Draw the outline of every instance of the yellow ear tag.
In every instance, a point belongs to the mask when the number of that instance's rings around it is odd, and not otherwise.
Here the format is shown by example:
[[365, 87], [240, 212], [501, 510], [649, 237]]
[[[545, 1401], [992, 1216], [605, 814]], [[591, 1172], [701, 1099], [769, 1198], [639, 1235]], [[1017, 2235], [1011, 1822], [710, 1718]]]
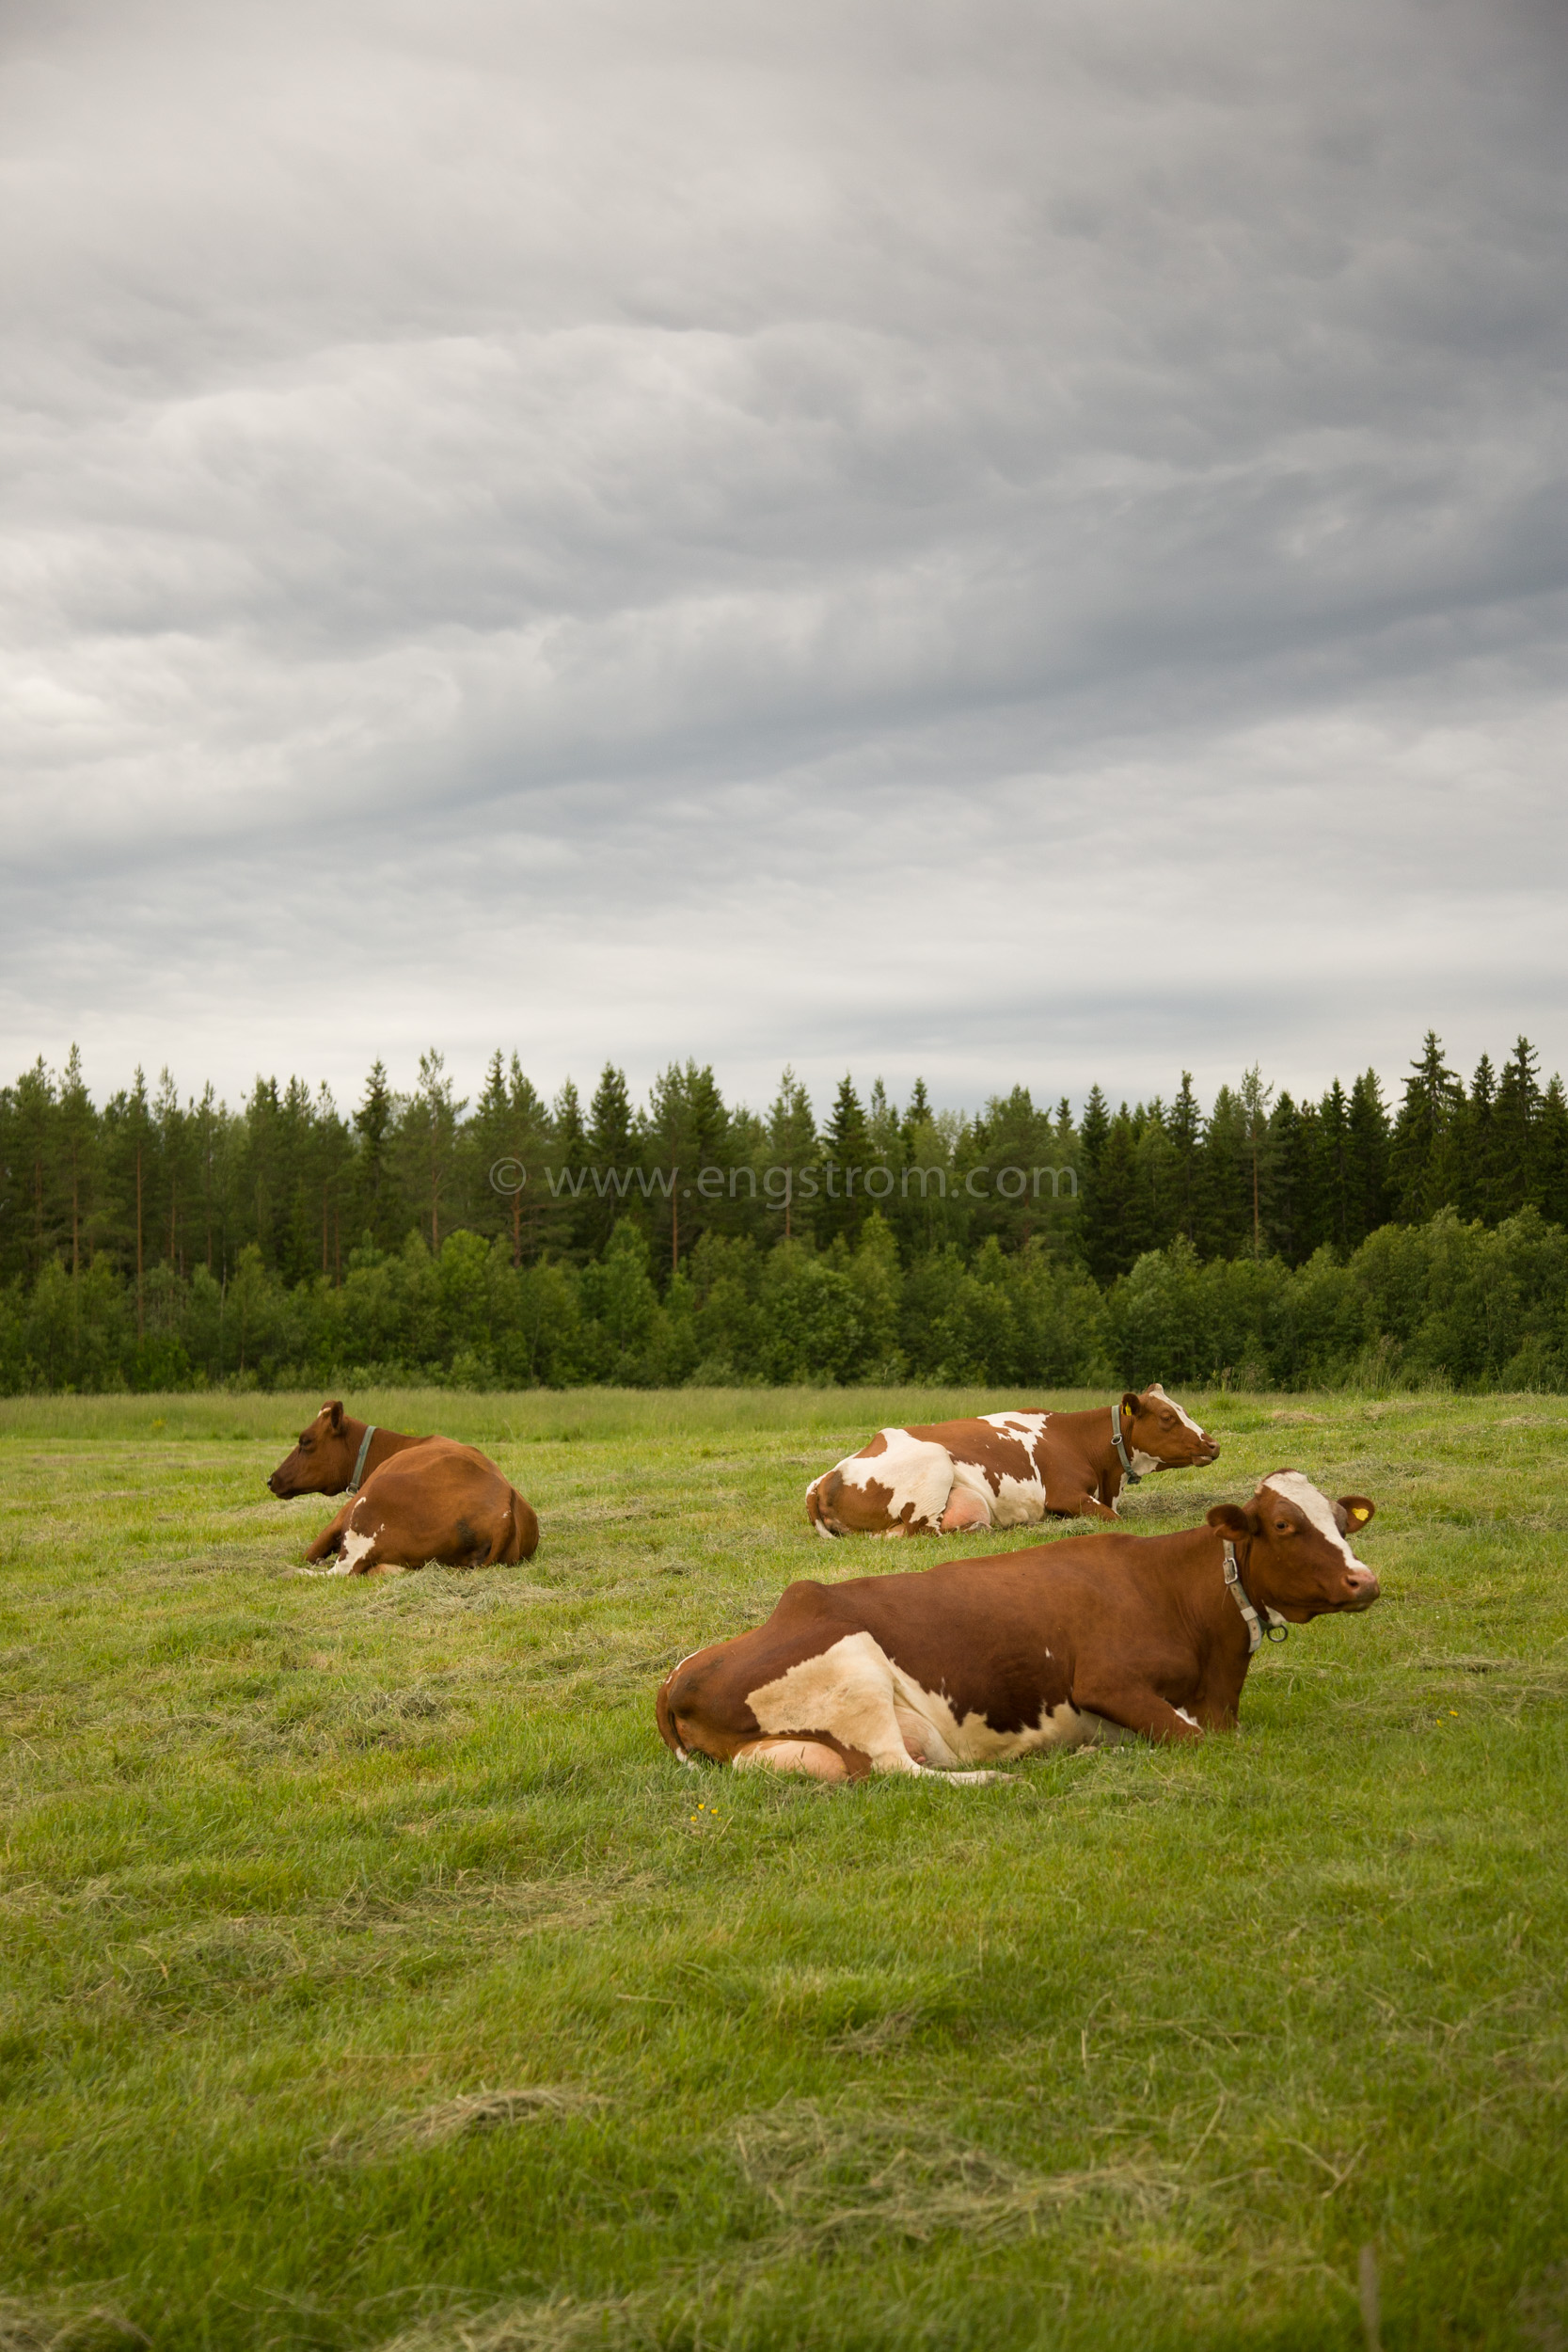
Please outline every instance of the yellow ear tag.
[[1365, 1520], [1369, 1514], [1364, 1506], [1356, 1506], [1354, 1511], [1354, 1517], [1359, 1521]]

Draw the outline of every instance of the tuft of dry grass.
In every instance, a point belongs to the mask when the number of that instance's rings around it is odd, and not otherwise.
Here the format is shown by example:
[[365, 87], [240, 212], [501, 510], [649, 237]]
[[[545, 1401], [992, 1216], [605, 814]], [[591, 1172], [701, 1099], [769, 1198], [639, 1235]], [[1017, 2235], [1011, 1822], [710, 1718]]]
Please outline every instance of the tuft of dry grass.
[[323, 2160], [336, 2165], [381, 2161], [408, 2150], [422, 2151], [439, 2147], [467, 2136], [541, 2120], [597, 2110], [610, 2104], [604, 2096], [567, 2085], [539, 2085], [507, 2090], [481, 2090], [442, 2100], [414, 2114], [394, 2110], [364, 2131], [337, 2134], [323, 2152]]
[[800, 2250], [873, 2231], [920, 2244], [949, 2229], [974, 2242], [1033, 2233], [1046, 2215], [1088, 2198], [1105, 2201], [1132, 2217], [1147, 2217], [1172, 2203], [1182, 2185], [1167, 2169], [1129, 2160], [1049, 2175], [1023, 2169], [956, 2134], [927, 2113], [896, 2113], [797, 2099], [736, 2120], [725, 2135], [747, 2185], [768, 2205]]
[[150, 2339], [130, 2319], [108, 2305], [97, 2304], [72, 2307], [26, 2302], [9, 2297], [0, 2297], [0, 2352], [124, 2352], [125, 2346], [149, 2344]]

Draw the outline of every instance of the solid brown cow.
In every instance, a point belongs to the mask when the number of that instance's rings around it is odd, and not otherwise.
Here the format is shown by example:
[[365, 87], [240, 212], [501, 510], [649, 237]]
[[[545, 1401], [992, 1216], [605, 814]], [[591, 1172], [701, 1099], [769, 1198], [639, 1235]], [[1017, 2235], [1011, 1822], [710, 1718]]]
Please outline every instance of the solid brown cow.
[[1111, 1407], [1067, 1413], [1024, 1409], [935, 1424], [883, 1428], [863, 1449], [811, 1483], [806, 1495], [806, 1516], [820, 1535], [862, 1533], [892, 1537], [1037, 1523], [1049, 1514], [1117, 1519], [1116, 1500], [1123, 1485], [1156, 1470], [1204, 1466], [1217, 1458], [1219, 1447], [1156, 1383], [1141, 1394], [1129, 1391]]
[[765, 1626], [694, 1653], [670, 1675], [656, 1700], [659, 1731], [675, 1753], [840, 1780], [875, 1772], [923, 1773], [1138, 1734], [1154, 1740], [1191, 1740], [1235, 1724], [1242, 1688], [1260, 1635], [1328, 1612], [1364, 1611], [1379, 1597], [1378, 1578], [1353, 1554], [1345, 1534], [1370, 1522], [1375, 1506], [1357, 1495], [1332, 1503], [1302, 1474], [1285, 1470], [1261, 1483], [1246, 1506], [1217, 1505], [1196, 1529], [1158, 1537], [1100, 1534], [828, 1586], [810, 1580], [791, 1584]]
[[339, 1494], [348, 1488], [350, 1499], [309, 1546], [305, 1556], [312, 1564], [337, 1554], [333, 1574], [364, 1574], [393, 1566], [511, 1565], [532, 1556], [539, 1539], [538, 1520], [530, 1503], [479, 1450], [442, 1438], [410, 1436], [366, 1423], [345, 1414], [341, 1401], [325, 1403], [267, 1483], [284, 1500], [305, 1493]]

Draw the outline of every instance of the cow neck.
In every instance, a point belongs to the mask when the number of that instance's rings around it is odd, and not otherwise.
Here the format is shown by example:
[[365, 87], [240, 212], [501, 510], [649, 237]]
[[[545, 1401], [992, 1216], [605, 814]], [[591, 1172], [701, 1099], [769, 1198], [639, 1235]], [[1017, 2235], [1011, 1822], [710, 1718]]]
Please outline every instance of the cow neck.
[[1111, 1407], [1112, 1438], [1116, 1454], [1119, 1460], [1127, 1484], [1133, 1486], [1141, 1482], [1143, 1474], [1136, 1471], [1132, 1465], [1122, 1432], [1120, 1405], [1119, 1400], [1113, 1403]]
[[1266, 1632], [1271, 1641], [1282, 1642], [1288, 1638], [1289, 1627], [1284, 1617], [1264, 1603], [1255, 1603], [1247, 1593], [1242, 1566], [1238, 1563], [1236, 1547], [1231, 1539], [1226, 1537], [1223, 1541], [1224, 1560], [1224, 1580], [1246, 1625], [1250, 1657], [1256, 1653]]
[[393, 1454], [423, 1442], [420, 1437], [393, 1431], [376, 1424], [364, 1424], [352, 1473], [345, 1488], [338, 1490], [356, 1494], [369, 1474]]

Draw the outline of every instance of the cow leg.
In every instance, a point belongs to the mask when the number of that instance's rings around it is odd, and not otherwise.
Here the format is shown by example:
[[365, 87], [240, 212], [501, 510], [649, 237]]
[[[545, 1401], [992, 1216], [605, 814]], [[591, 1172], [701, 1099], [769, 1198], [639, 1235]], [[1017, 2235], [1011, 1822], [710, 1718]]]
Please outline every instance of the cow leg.
[[1054, 1516], [1080, 1517], [1117, 1525], [1121, 1522], [1115, 1508], [1103, 1502], [1096, 1492], [1082, 1488], [1047, 1487], [1045, 1512]]
[[1075, 1679], [1071, 1703], [1082, 1711], [1096, 1713], [1155, 1743], [1191, 1742], [1204, 1739], [1204, 1728], [1190, 1715], [1175, 1708], [1149, 1685], [1129, 1679], [1124, 1681], [1106, 1677], [1099, 1682]]
[[990, 1514], [984, 1502], [975, 1495], [955, 1485], [939, 1523], [939, 1534], [948, 1534], [990, 1527]]
[[730, 1761], [736, 1770], [768, 1769], [782, 1773], [799, 1773], [827, 1783], [840, 1783], [851, 1778], [849, 1766], [840, 1755], [821, 1741], [809, 1739], [792, 1740], [773, 1738], [754, 1740], [738, 1749]]
[[305, 1557], [308, 1562], [315, 1563], [339, 1550], [350, 1518], [357, 1498], [351, 1498], [308, 1548]]

